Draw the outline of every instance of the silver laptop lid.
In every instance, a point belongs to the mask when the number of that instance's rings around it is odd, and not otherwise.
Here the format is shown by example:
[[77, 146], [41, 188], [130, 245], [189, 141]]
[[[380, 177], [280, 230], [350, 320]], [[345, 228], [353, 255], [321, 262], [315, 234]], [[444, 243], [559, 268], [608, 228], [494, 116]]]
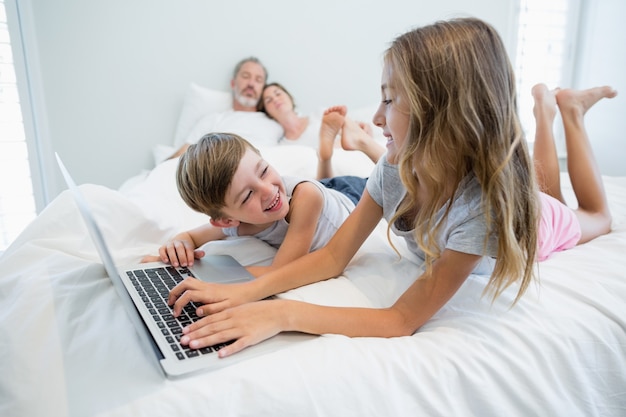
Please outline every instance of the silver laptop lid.
[[155, 355], [149, 355], [163, 376], [166, 376], [159, 362], [162, 357], [162, 354], [149, 333], [136, 310], [136, 308], [121, 279], [101, 231], [93, 216], [91, 211], [84, 197], [63, 163], [59, 155], [55, 152], [58, 165], [84, 221], [94, 244], [103, 263], [105, 269], [123, 305], [130, 320], [133, 324], [140, 338], [140, 341], [147, 351], [153, 351]]

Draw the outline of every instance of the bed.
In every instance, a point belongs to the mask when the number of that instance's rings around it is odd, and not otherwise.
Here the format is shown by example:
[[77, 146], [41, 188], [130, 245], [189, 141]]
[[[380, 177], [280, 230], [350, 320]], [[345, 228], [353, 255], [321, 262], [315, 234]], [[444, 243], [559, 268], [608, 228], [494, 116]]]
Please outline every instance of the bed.
[[[3, 335], [0, 344], [0, 416], [154, 416], [191, 415], [258, 416], [625, 416], [626, 408], [626, 177], [603, 177], [614, 218], [612, 233], [557, 255], [538, 265], [539, 280], [513, 308], [509, 308], [517, 290], [512, 287], [493, 303], [481, 295], [488, 278], [472, 274], [456, 294], [428, 323], [412, 336], [392, 338], [352, 338], [336, 335], [323, 335], [289, 347], [213, 371], [173, 380], [163, 378], [146, 356], [91, 243], [71, 196], [65, 190], [35, 219], [0, 258], [0, 329]], [[173, 233], [206, 222], [206, 217], [187, 208], [178, 196], [173, 178], [177, 160], [169, 160], [127, 181], [119, 190], [92, 184], [80, 185], [96, 214], [117, 263], [132, 263], [155, 250]], [[392, 304], [420, 271], [399, 240], [395, 242], [403, 257], [398, 257], [387, 240], [386, 223], [382, 221], [341, 276], [284, 293], [278, 296], [327, 305], [382, 307]], [[315, 175], [315, 150], [298, 146], [260, 148], [264, 156], [283, 174]], [[245, 265], [270, 263], [275, 250], [254, 238], [214, 242], [205, 247], [208, 253], [228, 253]], [[339, 154], [336, 163], [340, 173], [368, 174], [371, 164], [350, 154]], [[573, 200], [571, 188], [566, 188], [566, 198]]]

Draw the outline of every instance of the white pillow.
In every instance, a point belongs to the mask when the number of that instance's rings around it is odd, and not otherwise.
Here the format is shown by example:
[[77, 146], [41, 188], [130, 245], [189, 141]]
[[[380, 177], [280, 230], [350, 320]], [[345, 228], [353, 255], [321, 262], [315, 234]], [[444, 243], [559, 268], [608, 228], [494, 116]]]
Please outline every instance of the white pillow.
[[182, 109], [179, 118], [175, 134], [173, 146], [176, 150], [182, 145], [192, 129], [201, 118], [209, 114], [227, 111], [232, 108], [232, 96], [231, 92], [213, 90], [191, 83], [185, 96]]
[[257, 147], [266, 161], [275, 168], [280, 175], [310, 178], [315, 178], [317, 171], [317, 151], [310, 147], [302, 145], [280, 146], [259, 146]]

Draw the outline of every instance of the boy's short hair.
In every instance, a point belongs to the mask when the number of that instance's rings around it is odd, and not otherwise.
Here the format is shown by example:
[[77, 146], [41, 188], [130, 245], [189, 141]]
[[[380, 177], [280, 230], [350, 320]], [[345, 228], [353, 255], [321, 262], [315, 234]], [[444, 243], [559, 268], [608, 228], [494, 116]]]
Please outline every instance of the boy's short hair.
[[249, 142], [236, 134], [226, 133], [210, 133], [205, 135], [195, 144], [190, 145], [186, 151], [180, 158], [176, 176], [177, 185], [180, 195], [187, 205], [194, 210], [208, 215], [215, 220], [225, 216], [221, 209], [226, 205], [225, 197], [237, 169], [247, 149], [251, 150], [260, 155], [259, 151]]

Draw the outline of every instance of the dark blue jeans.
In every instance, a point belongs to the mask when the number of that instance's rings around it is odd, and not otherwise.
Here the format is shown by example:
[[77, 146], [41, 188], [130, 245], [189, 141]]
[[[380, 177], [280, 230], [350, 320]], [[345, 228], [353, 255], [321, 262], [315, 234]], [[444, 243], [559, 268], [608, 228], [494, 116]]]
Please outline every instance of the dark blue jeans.
[[327, 188], [336, 190], [347, 196], [356, 205], [359, 201], [365, 188], [367, 178], [365, 178], [354, 176], [336, 176], [338, 177], [326, 178], [319, 181]]

